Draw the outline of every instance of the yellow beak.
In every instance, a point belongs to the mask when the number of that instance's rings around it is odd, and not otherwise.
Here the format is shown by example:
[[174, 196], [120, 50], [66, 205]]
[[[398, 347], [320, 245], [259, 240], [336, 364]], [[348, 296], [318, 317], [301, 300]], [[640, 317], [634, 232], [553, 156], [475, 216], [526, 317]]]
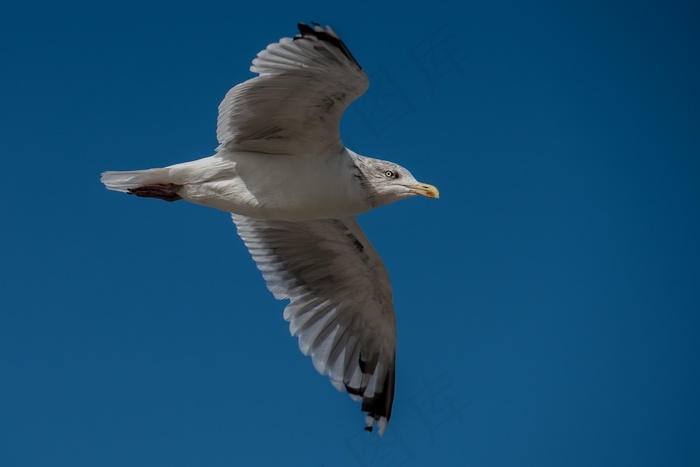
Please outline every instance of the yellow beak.
[[422, 183], [418, 183], [420, 184], [407, 186], [413, 193], [425, 196], [429, 198], [435, 198], [435, 199], [439, 198], [439, 190], [435, 186], [428, 184]]

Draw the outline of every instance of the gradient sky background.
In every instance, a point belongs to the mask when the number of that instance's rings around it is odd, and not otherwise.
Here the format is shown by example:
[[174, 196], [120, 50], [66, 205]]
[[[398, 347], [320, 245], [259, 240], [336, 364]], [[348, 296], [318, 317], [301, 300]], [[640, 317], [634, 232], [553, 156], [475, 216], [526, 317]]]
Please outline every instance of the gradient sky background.
[[[4, 2], [0, 10], [0, 146], [3, 164], [0, 341], [0, 464], [4, 466], [190, 466], [273, 465], [344, 466], [691, 466], [700, 465], [700, 85], [700, 9], [691, 2], [497, 1], [448, 6], [447, 2], [385, 8], [374, 2]], [[383, 439], [364, 433], [359, 405], [335, 390], [300, 352], [282, 317], [283, 303], [272, 299], [227, 214], [193, 205], [138, 199], [105, 190], [98, 180], [101, 171], [158, 167], [213, 154], [217, 105], [230, 87], [250, 77], [249, 62], [266, 44], [296, 33], [297, 20], [332, 24], [371, 77], [370, 91], [346, 112], [342, 127], [346, 144], [360, 153], [396, 161], [441, 190], [441, 200], [410, 199], [360, 217], [360, 222], [384, 259], [393, 281], [398, 324], [397, 393], [392, 421]]]

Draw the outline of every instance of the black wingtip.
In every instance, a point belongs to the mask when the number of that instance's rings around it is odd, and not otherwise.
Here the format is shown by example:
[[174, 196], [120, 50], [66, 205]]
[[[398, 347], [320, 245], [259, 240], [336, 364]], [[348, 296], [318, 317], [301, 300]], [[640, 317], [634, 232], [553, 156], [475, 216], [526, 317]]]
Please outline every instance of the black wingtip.
[[[314, 31], [314, 29], [305, 23], [301, 22], [300, 21], [297, 25], [302, 37], [313, 36], [315, 36]], [[299, 38], [299, 36], [298, 36], [294, 38]], [[312, 24], [316, 24], [314, 23], [312, 22]]]
[[[371, 397], [364, 394], [368, 387], [353, 387], [344, 382], [344, 387], [349, 394], [362, 397], [361, 411], [366, 413], [366, 420], [373, 419], [374, 423], [368, 425], [364, 429], [371, 432], [375, 423], [379, 423], [384, 418], [386, 424], [390, 420], [394, 395], [395, 385], [395, 371], [392, 364], [391, 370], [387, 372], [383, 385], [380, 391], [376, 391]], [[358, 359], [358, 364], [362, 369], [365, 374], [364, 368], [369, 365], [367, 369], [370, 374], [374, 371], [376, 363], [368, 362]], [[380, 435], [384, 432], [380, 424]]]
[[315, 27], [312, 27], [300, 21], [297, 25], [301, 35], [296, 35], [293, 40], [296, 40], [310, 37], [314, 37], [318, 40], [326, 42], [336, 47], [361, 70], [362, 68], [341, 39], [335, 34], [320, 26], [320, 24], [316, 22], [310, 22]]

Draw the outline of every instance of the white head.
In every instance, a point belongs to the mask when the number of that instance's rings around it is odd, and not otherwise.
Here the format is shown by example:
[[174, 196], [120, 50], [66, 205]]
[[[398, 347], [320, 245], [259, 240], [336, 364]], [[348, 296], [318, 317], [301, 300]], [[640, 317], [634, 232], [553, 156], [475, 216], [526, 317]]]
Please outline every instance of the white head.
[[432, 198], [439, 198], [439, 191], [435, 186], [418, 182], [408, 170], [392, 162], [369, 158], [353, 154], [356, 166], [361, 173], [363, 184], [373, 204], [377, 206], [391, 203], [404, 198], [420, 195]]

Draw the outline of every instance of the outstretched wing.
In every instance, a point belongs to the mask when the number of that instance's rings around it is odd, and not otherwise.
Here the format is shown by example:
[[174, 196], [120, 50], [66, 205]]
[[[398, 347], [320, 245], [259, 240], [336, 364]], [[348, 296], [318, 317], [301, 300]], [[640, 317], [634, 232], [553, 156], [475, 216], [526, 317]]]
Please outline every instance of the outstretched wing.
[[306, 355], [310, 355], [316, 369], [322, 374], [327, 375], [338, 390], [347, 390], [353, 399], [362, 401], [362, 411], [367, 412], [366, 421], [369, 431], [376, 422], [382, 435], [390, 418], [394, 392], [396, 333], [391, 287], [385, 267], [354, 218], [318, 220], [303, 222], [272, 221], [250, 218], [234, 214], [233, 219], [241, 236], [257, 264], [275, 298], [291, 300], [284, 310], [284, 318], [289, 321], [291, 334], [299, 337], [299, 348]]
[[258, 76], [236, 86], [229, 91], [220, 105], [217, 126], [217, 137], [220, 144], [219, 150], [228, 149], [261, 152], [272, 154], [298, 154], [311, 155], [339, 151], [343, 147], [339, 132], [340, 119], [344, 111], [351, 102], [364, 93], [368, 86], [367, 76], [344, 44], [330, 27], [310, 26], [299, 22], [300, 33], [292, 39], [284, 38], [259, 53], [251, 68]]

